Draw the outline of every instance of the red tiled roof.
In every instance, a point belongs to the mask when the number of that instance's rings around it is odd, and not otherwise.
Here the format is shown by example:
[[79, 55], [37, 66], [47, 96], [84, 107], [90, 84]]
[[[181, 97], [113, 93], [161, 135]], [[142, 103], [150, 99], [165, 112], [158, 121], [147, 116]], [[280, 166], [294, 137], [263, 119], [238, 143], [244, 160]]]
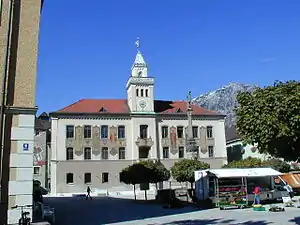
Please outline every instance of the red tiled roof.
[[129, 113], [129, 108], [127, 104], [127, 100], [121, 99], [82, 99], [58, 111], [59, 112], [80, 113], [97, 113], [103, 108], [105, 109], [107, 113]]
[[[82, 99], [54, 113], [101, 113], [122, 114], [129, 114], [130, 112], [126, 99]], [[154, 100], [154, 109], [156, 113], [163, 114], [186, 114], [187, 107], [187, 103], [183, 101], [170, 101]], [[208, 110], [192, 104], [193, 115], [221, 115], [216, 112]]]

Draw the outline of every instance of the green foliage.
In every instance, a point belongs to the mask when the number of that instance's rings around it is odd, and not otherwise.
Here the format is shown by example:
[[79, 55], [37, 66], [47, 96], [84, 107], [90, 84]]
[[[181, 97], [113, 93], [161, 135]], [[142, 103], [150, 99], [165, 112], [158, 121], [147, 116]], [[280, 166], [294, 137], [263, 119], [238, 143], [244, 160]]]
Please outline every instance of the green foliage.
[[174, 163], [174, 164], [171, 168], [171, 173], [173, 177], [174, 178], [179, 182], [187, 182], [194, 183], [195, 179], [194, 177], [194, 173], [196, 170], [207, 169], [211, 166], [210, 165], [201, 161], [195, 160], [197, 159], [184, 159], [179, 161]]
[[266, 167], [270, 167], [283, 173], [288, 172], [291, 170], [291, 166], [287, 163], [279, 159], [274, 159], [262, 160], [258, 158], [255, 158], [249, 157], [243, 160], [233, 161], [223, 166], [223, 168], [253, 168]]
[[164, 165], [159, 161], [157, 161], [153, 162], [152, 160], [149, 160], [140, 162], [142, 164], [146, 167], [150, 169], [151, 171], [149, 179], [149, 183], [156, 183], [169, 180], [170, 176], [170, 171], [166, 169]]
[[279, 171], [283, 173], [286, 173], [291, 171], [291, 165], [287, 163], [286, 162], [279, 159], [270, 159], [265, 161], [265, 164], [273, 168], [274, 169]]
[[120, 176], [120, 181], [126, 184], [130, 184], [134, 185], [136, 184], [147, 183], [151, 173], [151, 170], [140, 163], [136, 163], [127, 167], [121, 171]]
[[247, 159], [241, 160], [233, 161], [223, 166], [223, 168], [255, 168], [262, 167], [266, 166], [264, 161], [260, 160], [262, 159], [249, 157]]
[[120, 174], [120, 178], [121, 182], [128, 184], [133, 184], [133, 185], [137, 184], [146, 183], [157, 183], [159, 182], [168, 180], [170, 177], [170, 173], [164, 166], [161, 162], [154, 162], [150, 160], [146, 160], [148, 161], [144, 161], [136, 163], [135, 163], [123, 169]]
[[298, 160], [300, 157], [300, 82], [294, 81], [290, 81], [286, 82], [277, 82], [272, 86], [268, 86], [264, 88], [259, 88], [252, 93], [248, 92], [239, 93], [237, 97], [238, 106], [235, 110], [237, 117], [237, 129], [242, 141], [248, 144], [256, 144], [260, 153], [268, 153], [277, 158], [283, 158], [288, 161]]

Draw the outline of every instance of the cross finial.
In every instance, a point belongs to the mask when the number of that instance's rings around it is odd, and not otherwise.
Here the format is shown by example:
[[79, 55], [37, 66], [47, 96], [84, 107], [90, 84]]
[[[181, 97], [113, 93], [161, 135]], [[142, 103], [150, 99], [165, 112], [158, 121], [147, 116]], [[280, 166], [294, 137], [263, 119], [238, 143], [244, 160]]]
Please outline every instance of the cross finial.
[[140, 45], [140, 40], [138, 36], [137, 39], [135, 43], [136, 46], [138, 51], [139, 51]]

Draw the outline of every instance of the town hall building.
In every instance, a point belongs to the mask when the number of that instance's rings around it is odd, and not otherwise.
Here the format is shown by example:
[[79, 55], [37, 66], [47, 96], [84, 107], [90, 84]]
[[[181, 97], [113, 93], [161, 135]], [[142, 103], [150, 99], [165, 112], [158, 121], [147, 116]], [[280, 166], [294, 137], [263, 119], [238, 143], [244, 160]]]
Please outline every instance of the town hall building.
[[[51, 194], [70, 193], [81, 193], [85, 191], [87, 186], [102, 189], [120, 186], [119, 174], [123, 168], [139, 160], [149, 159], [159, 160], [169, 169], [177, 161], [187, 157], [186, 145], [187, 109], [188, 103], [184, 101], [163, 101], [154, 99], [155, 78], [148, 76], [148, 67], [139, 49], [139, 43], [137, 44], [138, 50], [131, 70], [131, 74], [126, 84], [127, 99], [82, 99], [60, 110], [50, 113], [52, 123], [51, 130], [52, 134], [51, 159]], [[197, 146], [197, 157], [201, 160], [210, 164], [212, 168], [219, 168], [227, 162], [224, 120], [225, 116], [192, 104], [192, 134]]]

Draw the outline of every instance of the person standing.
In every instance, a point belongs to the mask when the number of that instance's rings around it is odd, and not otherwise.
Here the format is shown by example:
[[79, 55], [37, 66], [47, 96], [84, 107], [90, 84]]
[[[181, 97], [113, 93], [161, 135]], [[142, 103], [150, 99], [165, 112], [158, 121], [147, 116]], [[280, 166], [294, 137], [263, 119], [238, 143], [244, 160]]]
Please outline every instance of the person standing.
[[254, 189], [253, 194], [254, 192], [254, 200], [253, 205], [257, 205], [255, 204], [259, 205], [260, 203], [260, 196], [261, 188], [258, 186], [257, 185]]
[[91, 194], [90, 196], [91, 190], [89, 186], [88, 185], [87, 190], [86, 200], [89, 199], [93, 200], [92, 199]]

